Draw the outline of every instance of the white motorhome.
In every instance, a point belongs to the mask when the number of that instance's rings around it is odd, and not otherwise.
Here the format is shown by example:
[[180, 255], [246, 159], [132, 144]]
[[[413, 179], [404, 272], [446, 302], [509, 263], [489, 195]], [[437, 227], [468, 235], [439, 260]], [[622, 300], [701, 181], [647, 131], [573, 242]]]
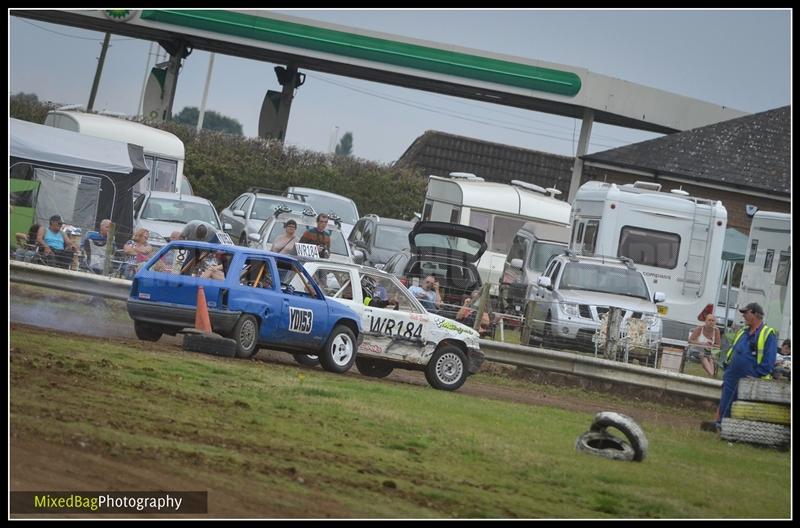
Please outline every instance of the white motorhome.
[[744, 264], [736, 309], [743, 307], [752, 302], [760, 304], [766, 313], [765, 322], [776, 330], [781, 340], [791, 337], [791, 215], [777, 212], [757, 211], [753, 217], [748, 242], [748, 251]]
[[545, 189], [536, 185], [515, 180], [508, 184], [489, 182], [472, 174], [455, 172], [446, 177], [430, 175], [424, 205], [422, 220], [442, 221], [476, 227], [486, 231], [487, 249], [477, 264], [481, 279], [491, 284], [490, 294], [498, 295], [498, 285], [501, 280], [505, 261], [517, 231], [527, 222], [569, 226], [570, 205], [554, 197], [561, 192], [553, 188]]
[[53, 110], [48, 113], [44, 125], [70, 130], [91, 136], [120, 141], [142, 146], [150, 173], [141, 180], [134, 189], [134, 195], [149, 191], [176, 192], [186, 194], [192, 194], [191, 186], [183, 174], [185, 151], [183, 142], [176, 135], [143, 124], [112, 116], [68, 110]]
[[721, 259], [727, 221], [727, 211], [721, 202], [692, 197], [685, 191], [660, 192], [660, 184], [645, 182], [621, 185], [592, 181], [580, 186], [572, 206], [570, 249], [581, 255], [629, 256], [643, 273], [652, 289], [665, 293], [666, 301], [658, 308], [664, 320], [663, 331], [663, 342], [673, 344], [685, 344], [689, 333], [699, 322], [698, 318], [702, 312], [712, 310], [716, 303], [722, 263]]

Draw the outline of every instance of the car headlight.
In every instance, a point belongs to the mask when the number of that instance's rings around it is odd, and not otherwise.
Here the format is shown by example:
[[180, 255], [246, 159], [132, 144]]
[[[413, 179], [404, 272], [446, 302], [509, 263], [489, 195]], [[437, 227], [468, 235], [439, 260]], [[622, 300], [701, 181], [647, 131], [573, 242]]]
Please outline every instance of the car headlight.
[[567, 315], [573, 317], [579, 317], [579, 309], [577, 304], [566, 303], [562, 303], [561, 306], [562, 311]]

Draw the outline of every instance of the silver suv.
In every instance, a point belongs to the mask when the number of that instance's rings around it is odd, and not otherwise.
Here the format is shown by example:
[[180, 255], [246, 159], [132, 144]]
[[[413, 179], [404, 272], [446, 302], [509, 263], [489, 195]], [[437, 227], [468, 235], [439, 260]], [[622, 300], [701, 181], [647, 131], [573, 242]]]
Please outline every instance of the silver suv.
[[306, 212], [314, 216], [316, 212], [311, 204], [282, 196], [263, 193], [271, 190], [252, 187], [238, 197], [227, 207], [220, 212], [221, 219], [226, 225], [226, 230], [233, 240], [244, 246], [249, 244], [249, 235], [257, 233], [265, 222], [271, 219], [276, 211], [280, 209], [300, 214]]
[[635, 268], [633, 261], [624, 257], [595, 257], [577, 256], [569, 251], [552, 257], [543, 273], [537, 280], [537, 286], [531, 291], [534, 303], [531, 339], [540, 341], [547, 348], [560, 346], [583, 351], [595, 351], [595, 334], [600, 329], [603, 315], [608, 313], [610, 307], [621, 308], [623, 328], [628, 328], [630, 319], [639, 319], [644, 333], [641, 337], [649, 344], [657, 347], [660, 340], [662, 324], [656, 303], [665, 302], [665, 295], [660, 292], [651, 293], [643, 274]]

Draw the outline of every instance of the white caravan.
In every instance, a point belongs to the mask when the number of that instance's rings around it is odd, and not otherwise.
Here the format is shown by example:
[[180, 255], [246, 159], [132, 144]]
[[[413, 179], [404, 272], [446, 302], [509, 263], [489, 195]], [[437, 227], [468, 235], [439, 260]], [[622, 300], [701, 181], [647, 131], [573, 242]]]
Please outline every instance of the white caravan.
[[148, 191], [176, 192], [186, 194], [193, 194], [190, 184], [183, 174], [185, 151], [183, 142], [174, 134], [135, 122], [106, 115], [64, 110], [49, 111], [44, 124], [48, 126], [75, 131], [86, 135], [121, 141], [142, 146], [150, 173], [141, 180], [133, 190], [135, 195]]
[[663, 342], [673, 344], [685, 344], [690, 331], [699, 323], [700, 314], [712, 310], [716, 303], [722, 263], [721, 259], [727, 221], [727, 211], [721, 202], [691, 197], [684, 191], [660, 192], [660, 184], [645, 182], [621, 185], [592, 181], [580, 186], [572, 206], [572, 226], [570, 248], [578, 254], [589, 255], [625, 256], [631, 258], [646, 278], [652, 290], [665, 293], [666, 301], [658, 307], [663, 319]]
[[[753, 216], [748, 243], [748, 250], [743, 269], [737, 304], [737, 310], [752, 302], [756, 302], [764, 308], [766, 324], [774, 328], [781, 340], [791, 337], [791, 214], [759, 211]], [[741, 313], [736, 313], [741, 319]]]
[[478, 227], [486, 232], [487, 249], [477, 264], [482, 281], [491, 283], [490, 294], [497, 296], [498, 284], [501, 280], [505, 261], [517, 231], [527, 222], [569, 226], [571, 205], [554, 197], [561, 192], [553, 188], [545, 189], [536, 185], [515, 180], [508, 184], [489, 182], [470, 173], [454, 173], [447, 177], [429, 176], [422, 217], [423, 221], [433, 220]]

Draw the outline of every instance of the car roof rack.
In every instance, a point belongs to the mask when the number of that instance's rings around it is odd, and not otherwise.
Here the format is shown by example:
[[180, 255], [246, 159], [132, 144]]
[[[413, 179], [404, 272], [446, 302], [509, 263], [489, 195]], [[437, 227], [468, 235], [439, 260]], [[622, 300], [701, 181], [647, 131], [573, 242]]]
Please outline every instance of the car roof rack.
[[369, 218], [373, 218], [378, 222], [380, 222], [380, 218], [377, 214], [371, 213], [370, 214], [366, 214], [365, 217]]
[[286, 213], [291, 213], [292, 209], [284, 205], [279, 205], [274, 207], [274, 213], [273, 213], [276, 218], [281, 214]]
[[342, 227], [341, 222], [341, 218], [337, 215], [336, 214], [331, 212], [332, 213], [328, 213], [328, 215], [329, 219], [333, 221], [336, 226], [341, 230]]
[[261, 193], [274, 195], [279, 196], [281, 195], [281, 191], [273, 189], [257, 186], [248, 187], [246, 192], [251, 193]]

